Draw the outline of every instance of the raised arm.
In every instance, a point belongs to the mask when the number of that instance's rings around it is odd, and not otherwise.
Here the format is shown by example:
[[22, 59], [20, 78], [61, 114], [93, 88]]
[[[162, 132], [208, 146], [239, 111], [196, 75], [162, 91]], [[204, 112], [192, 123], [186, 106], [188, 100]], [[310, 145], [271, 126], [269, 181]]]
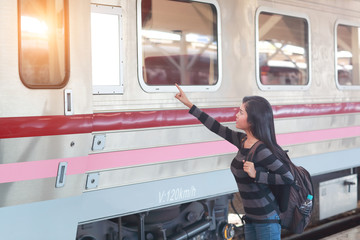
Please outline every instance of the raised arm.
[[179, 89], [179, 93], [178, 93], [174, 96], [181, 102], [185, 105], [190, 108], [189, 113], [191, 114], [199, 120], [203, 125], [216, 134], [225, 139], [231, 143], [239, 148], [240, 148], [241, 139], [245, 137], [245, 134], [237, 131], [235, 131], [229, 128], [224, 126], [206, 113], [202, 111], [193, 104], [186, 96], [186, 95], [178, 85], [176, 83], [176, 87]]

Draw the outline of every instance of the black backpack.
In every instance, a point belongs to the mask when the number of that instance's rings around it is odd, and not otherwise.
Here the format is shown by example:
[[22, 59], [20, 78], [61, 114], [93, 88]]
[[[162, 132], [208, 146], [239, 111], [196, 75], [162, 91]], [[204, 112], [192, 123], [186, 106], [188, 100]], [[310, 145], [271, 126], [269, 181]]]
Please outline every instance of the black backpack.
[[[287, 164], [291, 172], [294, 177], [294, 181], [292, 185], [269, 185], [276, 199], [279, 206], [280, 214], [279, 214], [281, 226], [285, 229], [298, 234], [302, 233], [310, 221], [311, 215], [314, 205], [314, 201], [315, 197], [313, 197], [311, 211], [307, 214], [303, 214], [299, 211], [300, 207], [306, 200], [309, 194], [314, 196], [314, 190], [312, 181], [309, 172], [304, 168], [300, 166], [296, 166], [287, 155], [288, 161], [284, 163]], [[258, 146], [263, 143], [259, 140], [251, 149], [246, 158], [246, 160], [252, 161], [252, 158], [256, 151]]]

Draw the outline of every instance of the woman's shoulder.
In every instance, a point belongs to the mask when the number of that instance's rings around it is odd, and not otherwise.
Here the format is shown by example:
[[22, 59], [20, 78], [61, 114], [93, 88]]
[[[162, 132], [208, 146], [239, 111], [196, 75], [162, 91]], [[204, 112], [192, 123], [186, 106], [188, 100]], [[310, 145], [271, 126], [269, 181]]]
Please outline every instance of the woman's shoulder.
[[251, 146], [252, 147], [248, 149], [250, 149], [257, 152], [264, 149], [267, 149], [267, 147], [265, 143], [260, 140], [256, 142]]
[[255, 154], [258, 158], [262, 159], [268, 157], [273, 154], [270, 149], [266, 146], [266, 144], [260, 141], [256, 143], [258, 145], [256, 146], [252, 146], [257, 148], [255, 149], [254, 150]]

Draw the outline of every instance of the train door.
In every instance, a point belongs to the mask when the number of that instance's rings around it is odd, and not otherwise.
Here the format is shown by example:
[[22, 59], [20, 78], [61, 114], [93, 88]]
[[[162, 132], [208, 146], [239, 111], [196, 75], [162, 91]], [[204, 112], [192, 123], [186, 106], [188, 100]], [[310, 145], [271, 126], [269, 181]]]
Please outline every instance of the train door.
[[[7, 233], [20, 234], [10, 226], [6, 228], [7, 224], [16, 221], [18, 226], [40, 226], [53, 230], [55, 218], [43, 218], [28, 214], [27, 210], [36, 212], [39, 216], [46, 211], [49, 217], [59, 209], [60, 204], [51, 209], [44, 206], [82, 193], [86, 160], [91, 141], [92, 116], [91, 77], [88, 73], [90, 68], [90, 40], [83, 33], [88, 31], [90, 25], [82, 20], [89, 15], [89, 3], [85, 1], [47, 0], [21, 0], [2, 2], [1, 8], [0, 81], [1, 88], [0, 101], [0, 210], [2, 217], [6, 222], [2, 223], [1, 238], [9, 239]], [[29, 238], [37, 233], [28, 232]], [[60, 221], [71, 223], [68, 219]]]

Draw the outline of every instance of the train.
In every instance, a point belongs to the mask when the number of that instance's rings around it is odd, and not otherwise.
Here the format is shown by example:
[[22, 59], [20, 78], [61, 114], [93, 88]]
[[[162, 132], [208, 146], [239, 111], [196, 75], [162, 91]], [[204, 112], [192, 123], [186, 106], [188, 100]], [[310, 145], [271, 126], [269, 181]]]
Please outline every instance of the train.
[[310, 172], [315, 188], [315, 205], [312, 221], [317, 222], [358, 209], [360, 158], [360, 2], [356, 0], [338, 1], [313, 0], [99, 0], [10, 0], [1, 2], [0, 13], [0, 239], [79, 240], [234, 239], [234, 225], [229, 221], [230, 205], [238, 191], [229, 166], [238, 149], [204, 128], [175, 97], [177, 82], [197, 106], [226, 126], [235, 129], [235, 117], [244, 96], [259, 95], [268, 99], [273, 108], [278, 143], [286, 150], [294, 163], [304, 167]]

